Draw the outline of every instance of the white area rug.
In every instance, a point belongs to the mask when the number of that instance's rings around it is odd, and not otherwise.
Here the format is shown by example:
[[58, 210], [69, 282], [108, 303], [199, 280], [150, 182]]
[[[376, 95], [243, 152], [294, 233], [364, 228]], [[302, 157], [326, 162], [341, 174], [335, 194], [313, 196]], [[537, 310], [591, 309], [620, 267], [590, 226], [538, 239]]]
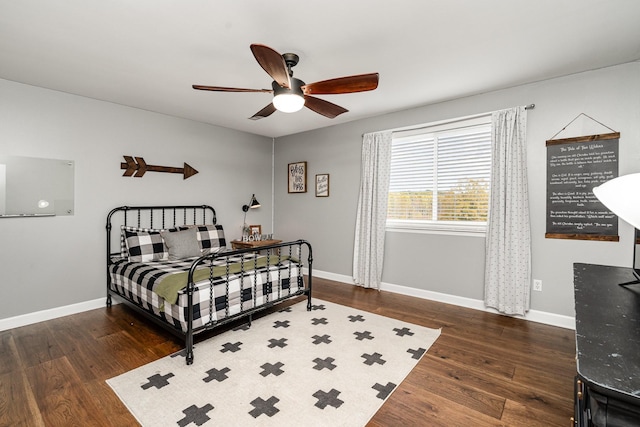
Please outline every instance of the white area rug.
[[313, 311], [307, 312], [305, 301], [255, 320], [250, 328], [243, 326], [196, 344], [194, 365], [187, 366], [182, 351], [106, 381], [143, 426], [364, 426], [440, 335], [439, 331], [314, 299]]

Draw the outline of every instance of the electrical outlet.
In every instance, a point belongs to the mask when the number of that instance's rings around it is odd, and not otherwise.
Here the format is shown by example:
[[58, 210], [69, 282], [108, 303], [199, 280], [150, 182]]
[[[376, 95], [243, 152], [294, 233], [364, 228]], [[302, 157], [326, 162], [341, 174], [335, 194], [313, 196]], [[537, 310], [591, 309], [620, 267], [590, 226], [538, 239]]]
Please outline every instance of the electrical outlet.
[[542, 290], [542, 280], [538, 279], [534, 279], [533, 282], [533, 290], [541, 292]]

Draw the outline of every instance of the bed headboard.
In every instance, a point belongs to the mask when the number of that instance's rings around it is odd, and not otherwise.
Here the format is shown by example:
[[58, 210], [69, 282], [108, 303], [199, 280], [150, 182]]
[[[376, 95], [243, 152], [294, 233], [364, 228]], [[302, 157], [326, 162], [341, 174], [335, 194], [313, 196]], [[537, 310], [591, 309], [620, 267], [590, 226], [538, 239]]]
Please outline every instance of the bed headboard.
[[[108, 264], [112, 255], [117, 255], [120, 249], [120, 225], [131, 226], [141, 228], [160, 229], [173, 228], [185, 225], [208, 224], [216, 224], [216, 212], [211, 206], [205, 205], [183, 205], [181, 206], [121, 206], [113, 209], [108, 213], [106, 226], [107, 240], [107, 260]], [[118, 247], [118, 252], [113, 252], [111, 247]], [[111, 232], [115, 229], [115, 233]]]

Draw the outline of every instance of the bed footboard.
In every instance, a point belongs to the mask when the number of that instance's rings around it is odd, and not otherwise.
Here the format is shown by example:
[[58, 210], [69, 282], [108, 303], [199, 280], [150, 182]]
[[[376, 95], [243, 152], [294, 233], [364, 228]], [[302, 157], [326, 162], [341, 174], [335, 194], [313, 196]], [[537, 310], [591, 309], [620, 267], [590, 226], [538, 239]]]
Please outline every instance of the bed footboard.
[[[192, 364], [194, 359], [193, 344], [193, 338], [194, 334], [204, 329], [209, 329], [235, 320], [242, 317], [248, 317], [249, 324], [253, 314], [271, 307], [285, 300], [306, 294], [307, 300], [307, 311], [312, 309], [312, 271], [313, 257], [311, 244], [304, 240], [298, 240], [265, 246], [223, 252], [202, 257], [194, 262], [189, 271], [187, 287], [188, 310], [187, 329], [185, 340], [186, 364]], [[249, 280], [251, 288], [250, 292], [253, 300], [248, 304], [248, 308], [241, 307], [235, 314], [230, 312], [230, 300], [232, 291], [229, 286], [232, 274], [229, 270], [230, 264], [228, 260], [239, 256], [243, 261], [246, 255], [251, 255], [259, 252], [267, 252], [262, 258], [267, 266], [289, 264], [288, 268], [283, 270], [278, 268], [266, 275], [267, 280], [259, 284], [257, 280]], [[209, 279], [210, 283], [209, 314], [209, 321], [199, 328], [194, 328], [194, 293], [196, 287], [194, 277], [195, 272], [204, 266], [208, 268], [210, 272]], [[226, 270], [224, 279], [226, 284], [226, 290], [222, 297], [225, 301], [224, 307], [225, 313], [221, 320], [213, 317], [216, 310], [215, 301], [221, 298], [214, 298], [213, 289], [216, 277], [213, 272], [213, 265], [220, 265], [220, 260], [225, 260]], [[240, 278], [258, 274], [257, 257], [252, 257], [245, 263], [241, 263], [241, 270], [238, 274]], [[303, 276], [303, 255], [306, 251], [307, 282], [305, 287]], [[261, 299], [257, 296], [261, 294], [257, 286], [269, 288], [270, 292], [264, 291]], [[296, 276], [291, 276], [292, 264], [296, 264]], [[241, 294], [248, 289], [241, 285], [240, 290]], [[297, 284], [296, 291], [291, 283], [294, 279]], [[280, 274], [284, 271], [288, 271], [290, 275]]]

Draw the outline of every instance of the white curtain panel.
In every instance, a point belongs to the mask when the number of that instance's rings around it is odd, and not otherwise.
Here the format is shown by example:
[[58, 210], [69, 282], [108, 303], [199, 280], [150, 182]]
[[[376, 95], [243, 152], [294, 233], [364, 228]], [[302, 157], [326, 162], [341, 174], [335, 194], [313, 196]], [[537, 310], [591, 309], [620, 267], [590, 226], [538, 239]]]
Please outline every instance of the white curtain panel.
[[380, 289], [384, 252], [384, 245], [388, 198], [392, 132], [377, 132], [363, 135], [360, 190], [357, 211], [353, 263], [353, 279], [356, 284], [364, 287]]
[[491, 196], [486, 242], [485, 279], [485, 305], [506, 314], [524, 315], [530, 305], [531, 245], [526, 161], [526, 111], [524, 107], [515, 108], [494, 112], [492, 116], [492, 163]]

